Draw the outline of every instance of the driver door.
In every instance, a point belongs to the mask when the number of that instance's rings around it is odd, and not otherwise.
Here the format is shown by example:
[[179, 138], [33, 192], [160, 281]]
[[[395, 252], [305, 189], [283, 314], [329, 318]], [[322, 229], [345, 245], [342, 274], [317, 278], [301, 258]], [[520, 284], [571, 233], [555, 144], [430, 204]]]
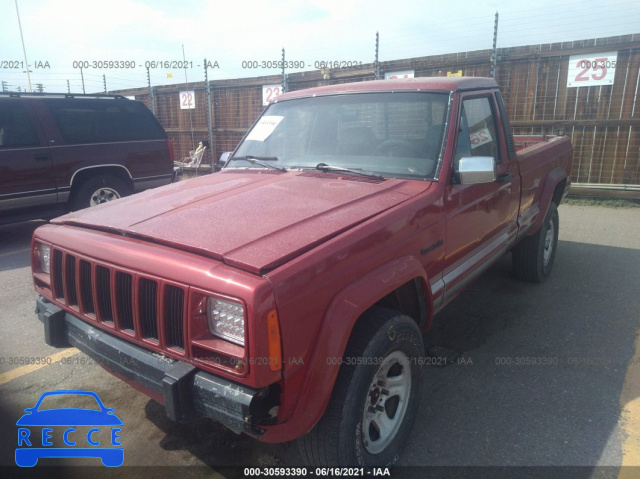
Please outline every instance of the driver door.
[[[444, 277], [445, 287], [445, 301], [450, 298], [485, 269], [495, 257], [504, 253], [508, 244], [517, 232], [517, 217], [520, 187], [516, 159], [509, 161], [504, 136], [499, 128], [496, 103], [493, 94], [468, 93], [461, 95], [458, 123], [459, 127], [454, 162], [453, 182], [446, 188], [445, 203], [447, 223], [447, 235]], [[461, 158], [475, 156], [494, 157], [497, 167], [497, 180], [493, 182], [462, 185], [457, 182], [458, 163]]]

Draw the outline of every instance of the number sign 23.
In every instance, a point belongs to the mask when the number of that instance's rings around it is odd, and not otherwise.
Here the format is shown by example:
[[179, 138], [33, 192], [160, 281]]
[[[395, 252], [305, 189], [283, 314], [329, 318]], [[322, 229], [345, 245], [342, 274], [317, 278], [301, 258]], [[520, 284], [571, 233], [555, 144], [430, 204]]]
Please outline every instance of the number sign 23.
[[262, 93], [263, 105], [266, 105], [277, 98], [282, 92], [282, 85], [276, 85], [263, 85], [262, 89]]

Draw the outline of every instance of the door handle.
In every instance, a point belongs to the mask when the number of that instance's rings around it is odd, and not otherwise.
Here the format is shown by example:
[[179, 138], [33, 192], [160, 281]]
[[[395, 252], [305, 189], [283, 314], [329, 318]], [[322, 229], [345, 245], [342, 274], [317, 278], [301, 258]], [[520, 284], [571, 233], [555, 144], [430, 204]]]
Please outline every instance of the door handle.
[[34, 157], [35, 161], [47, 161], [49, 160], [49, 156], [48, 154], [45, 154], [41, 155], [35, 155]]
[[498, 182], [502, 183], [510, 181], [513, 177], [514, 175], [509, 173], [508, 174], [504, 174], [498, 177], [497, 180]]

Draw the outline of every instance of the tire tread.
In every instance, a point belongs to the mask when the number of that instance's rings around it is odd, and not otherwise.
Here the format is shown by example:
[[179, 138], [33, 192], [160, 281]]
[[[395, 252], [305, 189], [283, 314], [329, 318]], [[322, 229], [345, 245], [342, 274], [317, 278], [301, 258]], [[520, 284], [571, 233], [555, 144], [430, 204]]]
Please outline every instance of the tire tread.
[[553, 216], [558, 214], [556, 205], [552, 201], [546, 214], [543, 224], [536, 233], [522, 239], [512, 250], [512, 262], [515, 276], [521, 280], [540, 283], [545, 280], [548, 275], [545, 275], [541, 263], [540, 251], [542, 240], [541, 236], [546, 234], [547, 226], [548, 222], [553, 220]]

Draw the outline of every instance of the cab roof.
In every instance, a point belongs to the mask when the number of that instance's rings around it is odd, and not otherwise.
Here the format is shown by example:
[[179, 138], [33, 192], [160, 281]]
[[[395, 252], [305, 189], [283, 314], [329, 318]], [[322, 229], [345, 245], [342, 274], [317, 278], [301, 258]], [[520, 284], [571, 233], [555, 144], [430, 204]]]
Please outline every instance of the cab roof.
[[418, 78], [393, 80], [379, 80], [337, 84], [289, 92], [278, 96], [275, 102], [288, 99], [349, 93], [361, 93], [379, 91], [443, 91], [449, 92], [453, 91], [497, 88], [497, 84], [494, 79], [481, 77], [422, 77]]

